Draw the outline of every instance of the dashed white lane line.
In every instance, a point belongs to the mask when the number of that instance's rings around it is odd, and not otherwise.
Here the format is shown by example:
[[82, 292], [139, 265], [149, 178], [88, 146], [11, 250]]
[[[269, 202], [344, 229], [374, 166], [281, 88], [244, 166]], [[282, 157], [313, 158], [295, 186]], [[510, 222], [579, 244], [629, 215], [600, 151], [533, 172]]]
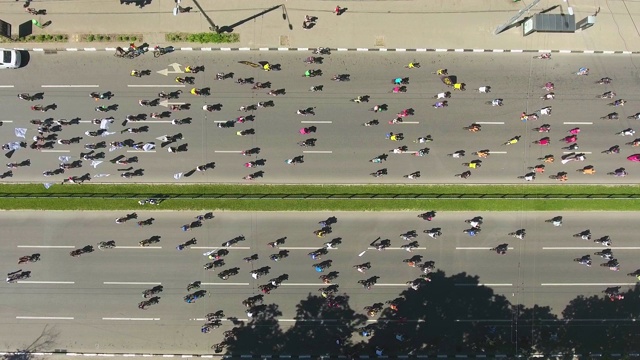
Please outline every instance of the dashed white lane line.
[[[546, 250], [603, 250], [607, 248], [607, 247], [599, 246], [601, 247], [544, 247], [541, 249]], [[640, 250], [640, 247], [608, 247], [612, 250]]]
[[476, 287], [485, 286], [494, 286], [509, 287], [514, 285], [510, 283], [483, 283], [473, 284], [456, 283], [458, 284], [454, 284], [454, 286], [472, 286]]
[[97, 88], [100, 86], [98, 85], [41, 85], [42, 88]]
[[504, 122], [476, 122], [476, 124], [483, 125], [503, 125], [506, 123]]
[[632, 286], [636, 285], [636, 283], [541, 283], [541, 286]]
[[[454, 249], [459, 250], [490, 250], [493, 248], [489, 247], [457, 247]], [[513, 247], [508, 247], [508, 250], [512, 250], [515, 248]]]
[[563, 124], [568, 125], [591, 125], [594, 123], [592, 122], [563, 122]]
[[[405, 250], [406, 252], [405, 248], [395, 247], [388, 247], [384, 249], [387, 250]], [[413, 250], [426, 250], [426, 247], [416, 247], [418, 248], [413, 248]], [[374, 250], [377, 248], [373, 247], [369, 247], [366, 249], [370, 250]]]
[[[563, 154], [569, 154], [576, 153], [576, 151], [567, 151], [563, 152]], [[592, 152], [581, 152], [579, 153], [588, 154], [592, 154]]]
[[40, 150], [41, 152], [46, 153], [68, 153], [71, 151], [69, 150]]
[[304, 154], [330, 154], [333, 152], [331, 151], [303, 151]]
[[154, 150], [147, 151], [143, 150], [127, 150], [127, 153], [156, 153], [156, 151]]
[[15, 121], [11, 120], [0, 120], [0, 123], [12, 123]]
[[278, 249], [285, 250], [316, 250], [320, 248], [321, 248], [321, 246], [318, 246], [314, 247], [278, 247]]
[[221, 150], [217, 150], [213, 152], [216, 153], [242, 153], [242, 151], [227, 151]]
[[301, 123], [306, 124], [330, 124], [333, 122], [331, 121], [301, 121]]
[[[224, 248], [220, 246], [214, 247], [203, 247], [193, 246], [188, 248], [193, 249], [197, 249], [212, 250]], [[249, 247], [237, 247], [233, 246], [235, 247], [229, 247], [224, 249], [231, 249], [244, 250], [248, 250], [251, 248]]]
[[143, 247], [139, 246], [117, 246], [113, 249], [162, 249], [162, 246], [147, 246]]
[[74, 317], [45, 317], [27, 316], [16, 316], [16, 319], [29, 320], [74, 320]]
[[28, 284], [75, 284], [75, 282], [71, 281], [30, 281], [27, 280], [23, 281], [17, 281], [17, 283]]
[[490, 151], [490, 154], [507, 154], [507, 152], [505, 151]]
[[107, 317], [103, 317], [102, 320], [109, 321], [158, 321], [161, 319], [159, 318], [125, 318]]
[[104, 285], [157, 285], [161, 285], [161, 282], [103, 282]]
[[171, 87], [176, 88], [178, 87], [183, 88], [186, 86], [184, 85], [170, 84], [172, 85], [127, 85], [128, 87], [133, 88], [162, 88]]
[[14, 85], [0, 85], [0, 88], [14, 88]]
[[419, 124], [419, 122], [415, 121], [416, 122], [402, 121], [404, 122], [397, 123], [394, 125], [410, 124]]
[[19, 245], [16, 247], [21, 248], [40, 248], [59, 249], [73, 249], [76, 247], [74, 246], [59, 246], [39, 245]]
[[251, 284], [247, 283], [230, 283], [226, 282], [224, 283], [201, 283], [201, 286], [247, 286]]

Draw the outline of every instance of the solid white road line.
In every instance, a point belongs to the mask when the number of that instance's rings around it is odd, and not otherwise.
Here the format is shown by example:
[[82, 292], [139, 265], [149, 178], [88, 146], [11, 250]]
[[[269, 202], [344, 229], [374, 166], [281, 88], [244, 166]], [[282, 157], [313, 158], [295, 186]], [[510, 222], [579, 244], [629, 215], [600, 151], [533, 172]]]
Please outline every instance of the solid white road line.
[[161, 282], [103, 282], [104, 285], [161, 285]]
[[301, 121], [301, 123], [306, 124], [330, 124], [333, 122], [331, 121]]
[[224, 282], [226, 283], [201, 283], [201, 286], [247, 286], [251, 284], [247, 283], [228, 283]]
[[544, 247], [541, 249], [546, 250], [599, 250], [597, 249], [603, 250], [607, 248], [609, 248], [612, 250], [640, 250], [640, 247], [607, 247], [601, 246], [597, 247], [595, 246], [593, 247]]
[[127, 85], [128, 87], [133, 88], [157, 88], [172, 87], [176, 88], [177, 87], [183, 88], [186, 86], [184, 85], [172, 84], [170, 85]]
[[[191, 249], [197, 249], [212, 250], [224, 248], [222, 246], [212, 247], [204, 247], [192, 246]], [[233, 249], [244, 250], [248, 250], [252, 248], [248, 247], [237, 247], [233, 246], [235, 247], [229, 247], [224, 249]]]
[[507, 287], [512, 286], [514, 285], [510, 283], [485, 283], [471, 284], [457, 283], [459, 284], [454, 284], [454, 286], [497, 286], [503, 286]]
[[46, 153], [68, 153], [71, 151], [69, 150], [40, 150], [41, 152]]
[[490, 154], [507, 154], [507, 152], [505, 151], [490, 151]]
[[242, 151], [227, 151], [218, 150], [214, 151], [214, 153], [242, 153]]
[[563, 122], [563, 124], [568, 125], [591, 125], [594, 123], [592, 122]]
[[506, 123], [504, 122], [476, 122], [476, 124], [483, 125], [502, 125]]
[[102, 320], [111, 321], [158, 321], [161, 319], [159, 318], [119, 318], [107, 317], [103, 317]]
[[14, 88], [14, 85], [0, 85], [0, 88]]
[[[454, 249], [459, 250], [490, 250], [493, 248], [489, 247], [457, 247]], [[514, 249], [514, 247], [508, 247], [509, 251], [510, 250]]]
[[149, 151], [141, 150], [128, 150], [125, 152], [130, 153], [156, 153], [156, 151], [154, 150]]
[[333, 152], [331, 151], [303, 151], [304, 154], [330, 154]]
[[100, 86], [98, 85], [43, 85], [40, 87], [45, 88], [97, 88]]
[[37, 245], [19, 245], [16, 247], [21, 248], [42, 248], [61, 249], [73, 249], [76, 247], [74, 246], [57, 246]]
[[75, 282], [71, 281], [30, 281], [27, 280], [23, 281], [17, 281], [17, 283], [30, 284], [75, 284]]
[[632, 286], [636, 285], [635, 281], [634, 283], [542, 283], [541, 286]]
[[16, 319], [33, 320], [74, 320], [74, 317], [44, 317], [26, 316], [16, 316]]
[[113, 249], [162, 249], [162, 246], [148, 246], [144, 247], [138, 246], [117, 246]]

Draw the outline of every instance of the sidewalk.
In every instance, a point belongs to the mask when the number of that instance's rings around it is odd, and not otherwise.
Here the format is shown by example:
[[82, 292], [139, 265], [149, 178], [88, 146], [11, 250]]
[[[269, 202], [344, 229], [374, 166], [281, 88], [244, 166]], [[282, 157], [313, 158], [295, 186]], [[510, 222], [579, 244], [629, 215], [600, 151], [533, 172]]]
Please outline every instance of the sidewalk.
[[[599, 2], [602, 7], [595, 25], [589, 29], [571, 34], [535, 33], [523, 38], [521, 27], [513, 28], [494, 36], [495, 29], [506, 22], [531, 0], [525, 0], [515, 3], [510, 0], [415, 0], [360, 0], [342, 1], [310, 0], [238, 0], [222, 2], [207, 0], [199, 1], [206, 14], [221, 28], [249, 19], [232, 30], [240, 35], [240, 42], [235, 44], [167, 44], [163, 34], [170, 32], [209, 32], [210, 25], [191, 0], [182, 0], [181, 7], [193, 7], [190, 13], [173, 15], [174, 0], [154, 0], [142, 8], [131, 5], [120, 5], [118, 1], [78, 0], [57, 1], [35, 0], [29, 7], [47, 10], [47, 16], [32, 16], [25, 13], [22, 2], [7, 1], [0, 4], [0, 19], [12, 23], [15, 34], [20, 23], [36, 18], [42, 23], [51, 20], [52, 24], [45, 29], [34, 28], [34, 34], [49, 33], [70, 34], [70, 43], [10, 44], [19, 48], [101, 48], [125, 45], [100, 42], [82, 43], [74, 41], [79, 34], [143, 34], [145, 43], [182, 47], [248, 47], [252, 48], [301, 47], [365, 48], [450, 49], [598, 50], [640, 51], [640, 34], [633, 21], [640, 23], [640, 2], [584, 0], [569, 0], [578, 21], [596, 12]], [[531, 15], [559, 4], [567, 14], [567, 3], [560, 0], [543, 0], [530, 11]], [[302, 30], [302, 20], [306, 14], [319, 17], [316, 27], [309, 30]], [[331, 12], [337, 4], [348, 10], [338, 17]], [[274, 10], [251, 19], [255, 15], [282, 4]], [[549, 13], [559, 14], [562, 9], [556, 8]]]

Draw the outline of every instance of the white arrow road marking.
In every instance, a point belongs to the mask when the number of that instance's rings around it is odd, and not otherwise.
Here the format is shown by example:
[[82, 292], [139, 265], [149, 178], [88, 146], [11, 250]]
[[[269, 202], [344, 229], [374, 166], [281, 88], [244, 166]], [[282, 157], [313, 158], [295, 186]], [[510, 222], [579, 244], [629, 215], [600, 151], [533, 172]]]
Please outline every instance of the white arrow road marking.
[[183, 105], [186, 103], [182, 102], [171, 102], [171, 103], [167, 100], [162, 100], [164, 101], [160, 101], [159, 104], [160, 106], [169, 107], [171, 105]]
[[167, 68], [156, 72], [158, 73], [165, 76], [168, 76], [168, 74], [180, 74], [185, 72], [180, 69], [181, 65], [177, 63], [174, 63], [169, 65], [169, 67], [173, 68], [173, 71], [172, 71]]

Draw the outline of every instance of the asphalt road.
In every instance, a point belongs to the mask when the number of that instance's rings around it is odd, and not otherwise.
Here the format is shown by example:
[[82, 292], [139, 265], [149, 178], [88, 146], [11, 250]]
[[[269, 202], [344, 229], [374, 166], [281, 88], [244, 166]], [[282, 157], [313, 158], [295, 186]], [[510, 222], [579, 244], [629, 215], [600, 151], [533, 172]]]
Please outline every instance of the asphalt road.
[[[279, 321], [284, 328], [292, 325], [297, 302], [323, 286], [312, 266], [316, 262], [305, 254], [340, 236], [342, 243], [321, 260], [333, 260], [330, 270], [340, 272], [334, 283], [351, 296], [351, 306], [358, 311], [375, 302], [393, 299], [408, 288], [405, 283], [418, 277], [420, 271], [401, 262], [414, 255], [424, 255], [424, 261], [434, 260], [437, 268], [449, 276], [464, 272], [508, 298], [514, 304], [549, 306], [558, 315], [570, 300], [579, 295], [597, 295], [608, 286], [618, 285], [627, 290], [635, 281], [626, 274], [639, 268], [636, 244], [628, 224], [636, 219], [632, 213], [609, 213], [605, 220], [599, 213], [439, 213], [431, 223], [419, 219], [412, 213], [221, 213], [192, 232], [182, 232], [179, 226], [192, 220], [197, 213], [139, 212], [139, 220], [154, 216], [156, 223], [141, 229], [135, 223], [115, 224], [113, 219], [124, 214], [92, 212], [48, 212], [46, 218], [34, 212], [6, 212], [0, 218], [4, 234], [0, 254], [6, 272], [22, 269], [32, 271], [32, 277], [18, 284], [0, 283], [3, 295], [0, 301], [0, 336], [5, 349], [24, 348], [44, 332], [53, 341], [49, 349], [96, 352], [206, 353], [211, 344], [218, 342], [223, 331], [232, 327], [228, 321], [212, 334], [204, 335], [200, 332], [204, 314], [222, 309], [227, 316], [247, 319], [241, 300], [259, 293], [258, 286], [279, 275], [288, 274], [290, 279], [266, 297], [265, 303], [278, 303], [283, 314]], [[594, 265], [591, 269], [571, 261], [575, 258], [601, 250], [602, 246], [570, 236], [589, 227], [595, 238], [609, 234], [613, 240], [612, 249], [622, 265], [620, 273], [597, 266], [601, 260], [593, 255]], [[247, 239], [231, 248], [225, 259], [226, 266], [215, 272], [205, 272], [201, 266], [208, 261], [202, 254], [241, 234]], [[163, 285], [160, 303], [144, 311], [137, 308], [142, 291], [157, 284]], [[210, 295], [191, 305], [183, 301], [186, 285], [199, 279]], [[114, 239], [118, 247], [71, 258], [68, 253], [73, 249]], [[276, 263], [267, 258], [276, 251], [265, 244], [280, 237], [288, 237], [282, 248], [290, 251], [290, 257]], [[322, 240], [312, 234], [318, 222], [334, 215], [338, 220], [331, 235]], [[405, 243], [398, 234], [417, 229], [420, 248], [409, 253], [398, 248]], [[461, 231], [469, 226], [463, 220], [479, 215], [484, 217], [483, 233], [471, 238]], [[383, 252], [370, 249], [369, 244], [378, 237], [391, 239], [391, 247]], [[40, 252], [42, 261], [32, 264], [16, 265], [18, 257]], [[162, 236], [160, 243], [148, 248], [137, 247], [138, 241], [154, 235]], [[216, 276], [219, 271], [238, 266], [239, 274], [224, 282]], [[249, 270], [270, 265], [270, 274], [257, 280], [250, 277]], [[366, 291], [356, 281], [380, 275], [377, 285]], [[440, 226], [444, 235], [436, 240], [427, 237], [422, 230]], [[179, 252], [175, 246], [195, 236], [198, 242], [193, 248]], [[507, 242], [511, 249], [503, 257], [487, 249]], [[564, 225], [559, 229], [543, 221], [557, 215], [564, 215]], [[373, 268], [365, 274], [358, 273], [351, 266], [370, 261]], [[506, 234], [521, 228], [528, 230], [526, 240], [518, 240]], [[240, 259], [255, 253], [260, 259], [250, 265]], [[500, 321], [505, 319], [477, 319], [489, 321]]]
[[[29, 124], [31, 118], [82, 119], [82, 124], [64, 127], [57, 139], [84, 137], [79, 145], [55, 145], [52, 151], [18, 150], [9, 161], [32, 160], [31, 167], [15, 169], [3, 182], [58, 181], [72, 175], [110, 175], [94, 178], [92, 182], [242, 182], [242, 177], [258, 170], [265, 171], [261, 183], [523, 183], [518, 177], [528, 172], [527, 168], [541, 163], [538, 158], [552, 153], [556, 159], [534, 183], [555, 183], [547, 176], [565, 170], [569, 175], [569, 183], [637, 183], [640, 174], [625, 157], [639, 151], [625, 144], [635, 138], [614, 135], [623, 129], [637, 127], [636, 121], [625, 118], [640, 111], [637, 72], [631, 57], [611, 55], [554, 54], [552, 60], [534, 60], [530, 54], [471, 53], [336, 53], [325, 57], [323, 65], [306, 65], [302, 61], [310, 52], [263, 53], [251, 52], [178, 52], [156, 58], [148, 54], [133, 60], [119, 59], [107, 52], [65, 53], [51, 54], [33, 53], [26, 68], [14, 71], [4, 71], [0, 89], [4, 125], [0, 130], [0, 142], [18, 141], [13, 128], [27, 128], [27, 143], [36, 133], [36, 126]], [[86, 160], [82, 167], [45, 180], [41, 172], [58, 167], [60, 155], [78, 159], [85, 143], [126, 139], [156, 143], [156, 153], [122, 149], [111, 152], [105, 149], [105, 162], [92, 169]], [[143, 108], [137, 105], [139, 99], [154, 99], [158, 91], [184, 91], [179, 100], [170, 101], [191, 103], [191, 110], [178, 112], [165, 119], [129, 123], [128, 127], [149, 126], [148, 133], [120, 134], [125, 115], [166, 111], [166, 107]], [[189, 94], [190, 87], [176, 87], [175, 74], [162, 75], [156, 72], [165, 69], [173, 70], [171, 63], [181, 64], [180, 71], [188, 64], [203, 64], [207, 70], [195, 75], [197, 88], [210, 87], [212, 96], [203, 99]], [[448, 89], [433, 72], [443, 67], [467, 85], [467, 92], [454, 92], [448, 108], [434, 109], [432, 96]], [[580, 127], [579, 151], [586, 153], [587, 161], [562, 165], [559, 160], [566, 151], [560, 141], [573, 127]], [[256, 81], [271, 82], [273, 89], [286, 89], [286, 95], [272, 97], [264, 90], [251, 90], [250, 86], [214, 80], [215, 72], [235, 73], [235, 78], [253, 77]], [[276, 107], [256, 110], [254, 123], [237, 124], [233, 129], [218, 129], [214, 122], [230, 120], [249, 113], [238, 112], [238, 107], [273, 99]], [[143, 178], [122, 179], [118, 170], [129, 168], [108, 162], [120, 154], [126, 157], [138, 156], [139, 163], [130, 165], [135, 169], [145, 169]], [[115, 134], [97, 138], [86, 137], [84, 131], [97, 129], [89, 120], [113, 115], [117, 121], [108, 129]], [[412, 151], [428, 146], [430, 155], [419, 157], [408, 154], [390, 154], [387, 163], [373, 164], [367, 161], [404, 144]], [[492, 155], [465, 180], [453, 176], [467, 170], [462, 164], [477, 158], [470, 153], [484, 149], [492, 150]], [[172, 154], [160, 146], [159, 136], [182, 133], [185, 139], [173, 145], [188, 144], [188, 152]], [[611, 89], [628, 102], [624, 107], [612, 108], [595, 96]], [[524, 123], [520, 121], [520, 112], [532, 113], [547, 105], [553, 106], [552, 116]], [[242, 64], [237, 61], [280, 63], [283, 71], [267, 72]], [[399, 76], [411, 78], [407, 94], [393, 94], [391, 80]], [[215, 161], [216, 169], [175, 180], [174, 173], [187, 173], [197, 166]], [[415, 116], [406, 118], [403, 125], [388, 125], [395, 113], [407, 108], [415, 108]], [[556, 100], [542, 101], [542, 87], [548, 80], [556, 83]], [[44, 100], [31, 103], [17, 99], [16, 93], [44, 93]], [[114, 99], [96, 102], [89, 98], [90, 91], [115, 93]], [[30, 111], [29, 106], [35, 104], [56, 104], [59, 108], [43, 113]], [[248, 170], [242, 164], [255, 159], [267, 159], [266, 167]], [[305, 69], [321, 68], [325, 75], [313, 79], [301, 77]], [[615, 178], [605, 173], [624, 166], [631, 174], [625, 178]], [[296, 109], [316, 106], [316, 116], [304, 117], [296, 114]], [[119, 110], [106, 113], [94, 112], [94, 106], [117, 104]], [[351, 74], [350, 83], [331, 82], [331, 76], [338, 73]], [[481, 133], [471, 133], [461, 128], [474, 122], [483, 122]], [[223, 111], [210, 113], [202, 111], [203, 104], [223, 104]], [[595, 165], [597, 175], [583, 175], [575, 171], [586, 165]], [[169, 122], [171, 118], [192, 118], [191, 125], [173, 126]], [[348, 100], [364, 94], [372, 96], [369, 104], [355, 104]], [[302, 148], [296, 143], [310, 137], [317, 139], [315, 148]], [[405, 141], [397, 142], [384, 139], [388, 132], [403, 133]], [[128, 76], [133, 68], [151, 71], [151, 75], [140, 78]], [[389, 104], [389, 111], [376, 114], [367, 109], [382, 103]], [[541, 134], [531, 130], [545, 123], [553, 125], [550, 134]], [[244, 157], [238, 152], [255, 147], [262, 149], [258, 156]], [[314, 125], [318, 131], [310, 136], [299, 135], [299, 129]], [[614, 145], [621, 145], [621, 154], [607, 155], [600, 153]], [[286, 165], [285, 159], [304, 155], [304, 164]], [[616, 110], [622, 120], [609, 121], [598, 118]], [[596, 85], [595, 81], [604, 76], [614, 78], [612, 86]], [[576, 77], [575, 73], [580, 66], [589, 66], [592, 75]], [[504, 107], [494, 107], [484, 103], [495, 98], [504, 98]], [[466, 150], [466, 157], [457, 160], [446, 155], [458, 150]], [[473, 90], [484, 85], [492, 86], [492, 94], [479, 94]], [[257, 134], [242, 137], [235, 135], [236, 131], [254, 128]], [[389, 176], [375, 178], [368, 174], [387, 167]], [[413, 143], [418, 137], [432, 135], [434, 141], [426, 144]], [[536, 145], [531, 142], [547, 136], [552, 140], [549, 146]], [[422, 177], [415, 181], [402, 177], [415, 171], [421, 171]], [[421, 69], [403, 69], [412, 60], [422, 63]], [[522, 137], [516, 145], [500, 145], [514, 136]], [[361, 124], [374, 119], [381, 121], [379, 126], [365, 127]], [[307, 90], [314, 85], [324, 85], [324, 91], [314, 93]]]

